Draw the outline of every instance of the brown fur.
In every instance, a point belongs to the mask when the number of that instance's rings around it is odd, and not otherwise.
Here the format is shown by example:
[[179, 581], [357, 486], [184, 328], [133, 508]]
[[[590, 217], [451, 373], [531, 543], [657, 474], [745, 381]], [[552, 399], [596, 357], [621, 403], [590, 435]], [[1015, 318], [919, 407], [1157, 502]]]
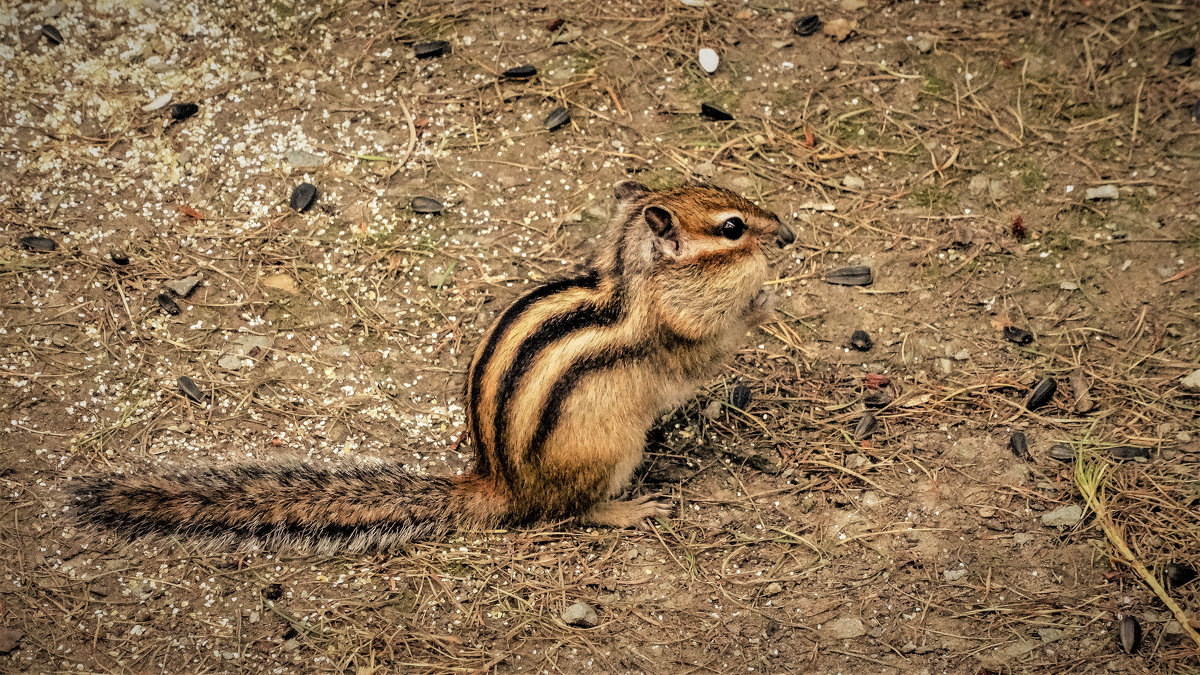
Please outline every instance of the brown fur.
[[[346, 461], [327, 469], [294, 462], [265, 462], [146, 476], [104, 476], [84, 478], [73, 489], [80, 521], [135, 536], [184, 536], [215, 547], [264, 548], [325, 552], [382, 549], [450, 530], [569, 517], [593, 524], [626, 527], [668, 511], [668, 505], [649, 496], [631, 501], [613, 501], [641, 460], [645, 434], [658, 416], [686, 398], [735, 350], [747, 331], [770, 315], [770, 299], [761, 288], [770, 273], [763, 247], [792, 237], [775, 216], [732, 192], [707, 186], [654, 191], [631, 182], [617, 186], [619, 207], [614, 221], [585, 274], [545, 285], [520, 298], [486, 332], [467, 373], [467, 413], [476, 460], [471, 473], [451, 480], [410, 474], [394, 463]], [[735, 240], [721, 236], [723, 219], [734, 216], [744, 221], [746, 232]]]

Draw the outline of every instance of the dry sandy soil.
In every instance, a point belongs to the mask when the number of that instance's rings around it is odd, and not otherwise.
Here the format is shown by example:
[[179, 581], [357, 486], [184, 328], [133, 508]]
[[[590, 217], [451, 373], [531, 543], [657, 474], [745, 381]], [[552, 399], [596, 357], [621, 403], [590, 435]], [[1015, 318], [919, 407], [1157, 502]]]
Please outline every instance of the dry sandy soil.
[[[1200, 365], [1200, 216], [1200, 125], [1189, 110], [1200, 98], [1200, 64], [1170, 65], [1173, 51], [1200, 44], [1198, 13], [1190, 0], [691, 2], [191, 2], [25, 3], [0, 10], [0, 370], [0, 556], [0, 670], [39, 672], [1184, 672], [1198, 668], [1197, 646], [1129, 560], [1160, 581], [1168, 564], [1200, 564], [1198, 392], [1183, 383]], [[608, 217], [612, 183], [628, 177], [659, 186], [706, 180], [738, 190], [793, 222], [799, 239], [778, 261], [780, 310], [713, 383], [659, 426], [633, 491], [667, 493], [680, 507], [648, 531], [584, 530], [569, 524], [465, 535], [378, 556], [200, 555], [188, 544], [127, 544], [72, 528], [63, 489], [74, 475], [285, 454], [324, 463], [342, 456], [384, 456], [437, 475], [460, 471], [469, 459], [460, 394], [468, 356], [486, 324], [520, 293], [581, 260]], [[830, 286], [822, 275], [849, 264], [872, 267], [872, 286]], [[160, 290], [195, 273], [202, 279], [171, 316], [159, 305]], [[302, 181], [317, 186], [317, 203], [303, 214], [288, 208], [289, 194]], [[1116, 636], [1124, 616], [1142, 626], [1141, 648], [1127, 655]], [[596, 626], [568, 626], [560, 615], [577, 601], [595, 607]], [[1195, 583], [1166, 590], [1183, 614], [1200, 612]], [[1025, 398], [1047, 376], [1059, 384], [1049, 404], [1029, 412]], [[837, 36], [795, 34], [794, 20], [816, 13]], [[451, 53], [418, 61], [414, 43], [444, 38]], [[696, 62], [699, 47], [714, 48], [722, 62], [710, 76]], [[1104, 470], [1105, 492], [1089, 505], [1079, 489]], [[417, 194], [444, 202], [440, 216], [412, 212]], [[535, 80], [499, 81], [503, 69], [534, 64]], [[1149, 461], [1113, 460], [1112, 446], [1142, 447]], [[866, 438], [854, 434], [871, 403], [880, 426]], [[560, 104], [572, 121], [550, 132], [541, 121]], [[1027, 435], [1030, 455], [1018, 458], [1007, 445], [1015, 430]], [[855, 328], [874, 338], [869, 352], [847, 348]], [[699, 116], [701, 102], [725, 108], [732, 122]], [[727, 405], [739, 382], [752, 392], [744, 410]], [[193, 402], [176, 385], [189, 375], [205, 395]], [[171, 121], [175, 103], [197, 103], [193, 117]], [[29, 250], [23, 236], [52, 239], [54, 251]], [[1004, 339], [1005, 325], [1030, 332], [1027, 345]], [[1052, 445], [1066, 443], [1075, 460], [1051, 458]]]

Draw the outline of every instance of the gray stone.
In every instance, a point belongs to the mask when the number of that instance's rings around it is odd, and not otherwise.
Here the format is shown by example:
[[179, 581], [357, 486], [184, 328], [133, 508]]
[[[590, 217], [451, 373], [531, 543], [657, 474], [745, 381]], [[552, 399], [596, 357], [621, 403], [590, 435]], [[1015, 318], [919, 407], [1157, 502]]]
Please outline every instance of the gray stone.
[[987, 176], [982, 174], [977, 174], [971, 178], [968, 184], [968, 190], [971, 192], [976, 194], [981, 193], [988, 189], [989, 185], [989, 180]]
[[773, 596], [777, 595], [782, 592], [782, 585], [778, 582], [770, 582], [764, 590], [764, 594], [768, 596]]
[[1119, 198], [1119, 193], [1117, 187], [1110, 184], [1087, 189], [1085, 193], [1085, 198], [1089, 200], [1110, 200]]
[[1194, 391], [1200, 391], [1200, 369], [1198, 369], [1181, 379], [1181, 385], [1186, 389]]
[[861, 177], [850, 174], [843, 177], [842, 182], [843, 186], [852, 190], [860, 190], [865, 188], [865, 182]]
[[177, 296], [182, 298], [189, 296], [200, 283], [203, 278], [199, 275], [194, 275], [181, 279], [167, 282], [163, 285]]
[[933, 43], [929, 39], [925, 38], [921, 38], [916, 41], [915, 45], [921, 53], [929, 53], [933, 48]]
[[1083, 519], [1083, 510], [1081, 506], [1073, 504], [1057, 508], [1042, 515], [1042, 521], [1044, 525], [1052, 527], [1069, 527], [1077, 524]]
[[846, 616], [831, 621], [824, 626], [825, 632], [831, 637], [835, 639], [850, 639], [860, 637], [866, 634], [866, 628], [863, 622], [858, 617]]
[[217, 363], [219, 367], [229, 370], [237, 370], [243, 366], [243, 362], [242, 358], [234, 354], [227, 354], [220, 357]]
[[1063, 637], [1064, 631], [1056, 628], [1046, 627], [1038, 630], [1037, 633], [1043, 642], [1053, 642]]
[[595, 627], [598, 623], [598, 617], [595, 611], [590, 605], [580, 602], [572, 605], [565, 610], [561, 616], [562, 620], [569, 625], [579, 627]]
[[964, 577], [967, 573], [966, 569], [958, 568], [960, 569], [946, 570], [942, 573], [947, 582], [954, 582]]
[[292, 150], [287, 152], [287, 160], [293, 167], [300, 168], [315, 168], [323, 166], [324, 162], [324, 158], [304, 151], [296, 150]]
[[708, 419], [715, 420], [719, 418], [723, 407], [719, 401], [714, 400], [709, 403], [704, 410], [702, 414]]

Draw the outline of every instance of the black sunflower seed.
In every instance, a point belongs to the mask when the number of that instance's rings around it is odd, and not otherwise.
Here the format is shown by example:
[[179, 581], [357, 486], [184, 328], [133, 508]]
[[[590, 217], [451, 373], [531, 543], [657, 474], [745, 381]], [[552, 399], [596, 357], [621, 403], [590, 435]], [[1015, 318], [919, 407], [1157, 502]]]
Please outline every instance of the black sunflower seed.
[[24, 236], [19, 239], [19, 243], [26, 249], [31, 251], [46, 252], [54, 251], [57, 247], [57, 243], [48, 238], [39, 236]]
[[1168, 60], [1168, 65], [1184, 67], [1191, 65], [1196, 52], [1195, 48], [1190, 46], [1177, 49], [1171, 53]]
[[1061, 461], [1073, 461], [1075, 458], [1075, 453], [1071, 446], [1064, 444], [1056, 444], [1051, 447], [1048, 453], [1051, 458]]
[[731, 114], [716, 106], [708, 103], [701, 103], [701, 115], [708, 119], [715, 121], [731, 121], [735, 118]]
[[449, 42], [440, 40], [425, 42], [414, 44], [414, 54], [416, 58], [421, 59], [431, 58], [441, 56], [450, 53], [451, 47]]
[[1052, 378], [1044, 378], [1035, 388], [1026, 404], [1027, 409], [1032, 411], [1041, 407], [1050, 402], [1057, 390], [1057, 382]]
[[531, 65], [522, 65], [505, 70], [502, 74], [503, 77], [509, 79], [527, 79], [536, 76], [538, 72], [537, 68]]
[[1193, 580], [1197, 577], [1197, 570], [1189, 565], [1176, 563], [1170, 563], [1164, 566], [1164, 577], [1169, 588], [1176, 588], [1185, 584]]
[[1004, 327], [1003, 332], [1004, 339], [1019, 345], [1025, 345], [1029, 344], [1034, 340], [1033, 336], [1030, 332], [1015, 326], [1010, 325]]
[[443, 204], [437, 200], [426, 196], [414, 196], [411, 201], [411, 207], [414, 212], [421, 214], [436, 214], [441, 213], [444, 208]]
[[892, 402], [893, 398], [887, 391], [880, 389], [869, 392], [863, 399], [863, 405], [869, 408], [881, 408], [885, 407]]
[[866, 413], [859, 421], [856, 426], [853, 436], [855, 441], [864, 440], [871, 436], [878, 428], [879, 424], [877, 419], [874, 414]]
[[741, 410], [746, 410], [750, 403], [751, 399], [751, 390], [745, 383], [739, 383], [733, 389], [730, 396], [730, 405]]
[[123, 266], [129, 264], [130, 259], [125, 252], [118, 250], [112, 250], [109, 255], [113, 263]]
[[1029, 450], [1027, 438], [1023, 432], [1017, 431], [1010, 436], [1008, 443], [1008, 448], [1016, 457], [1025, 461], [1032, 461], [1033, 458]]
[[797, 18], [793, 24], [792, 29], [795, 34], [801, 36], [809, 36], [815, 34], [822, 26], [822, 22], [817, 14]]
[[55, 26], [48, 24], [43, 24], [40, 29], [40, 31], [47, 41], [53, 45], [59, 45], [63, 43], [64, 39], [61, 33]]
[[169, 113], [171, 119], [178, 121], [184, 120], [196, 114], [199, 110], [199, 106], [194, 103], [177, 103], [170, 106]]
[[187, 376], [181, 376], [177, 381], [180, 391], [190, 399], [196, 402], [203, 402], [205, 396], [203, 392], [191, 378]]
[[1194, 122], [1200, 122], [1200, 99], [1198, 99], [1191, 109], [1191, 116]]
[[851, 266], [830, 271], [824, 276], [824, 281], [829, 284], [849, 286], [865, 286], [873, 283], [873, 274], [871, 268], [866, 266]]
[[180, 314], [182, 310], [175, 301], [170, 292], [166, 291], [161, 291], [156, 297], [157, 302], [163, 311], [172, 316], [176, 316]]
[[290, 197], [289, 204], [291, 208], [300, 213], [304, 212], [311, 207], [317, 196], [317, 190], [314, 185], [306, 182], [295, 187], [292, 192]]
[[1136, 652], [1140, 646], [1142, 637], [1142, 630], [1140, 625], [1136, 619], [1131, 616], [1125, 616], [1120, 621], [1118, 625], [1118, 633], [1121, 646], [1128, 654], [1132, 654]]
[[854, 330], [849, 341], [850, 346], [856, 350], [865, 352], [870, 350], [873, 346], [873, 342], [869, 334], [863, 330]]
[[553, 130], [567, 123], [570, 119], [570, 114], [567, 108], [561, 106], [554, 109], [543, 121], [543, 127], [548, 130]]
[[1149, 460], [1151, 456], [1150, 450], [1148, 448], [1132, 446], [1117, 446], [1110, 449], [1110, 454], [1112, 458], [1119, 460], [1135, 460], [1140, 459], [1145, 460]]

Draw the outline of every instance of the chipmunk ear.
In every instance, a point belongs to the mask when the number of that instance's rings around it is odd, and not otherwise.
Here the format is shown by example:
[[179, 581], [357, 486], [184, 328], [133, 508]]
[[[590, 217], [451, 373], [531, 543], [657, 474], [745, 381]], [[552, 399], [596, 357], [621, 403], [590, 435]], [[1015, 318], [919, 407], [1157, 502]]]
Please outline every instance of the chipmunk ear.
[[672, 259], [678, 257], [680, 247], [678, 226], [672, 213], [663, 207], [655, 205], [649, 205], [643, 211], [643, 215], [654, 241], [654, 247], [656, 251]]
[[647, 186], [632, 180], [619, 181], [614, 186], [614, 195], [619, 203], [650, 192], [650, 190]]

